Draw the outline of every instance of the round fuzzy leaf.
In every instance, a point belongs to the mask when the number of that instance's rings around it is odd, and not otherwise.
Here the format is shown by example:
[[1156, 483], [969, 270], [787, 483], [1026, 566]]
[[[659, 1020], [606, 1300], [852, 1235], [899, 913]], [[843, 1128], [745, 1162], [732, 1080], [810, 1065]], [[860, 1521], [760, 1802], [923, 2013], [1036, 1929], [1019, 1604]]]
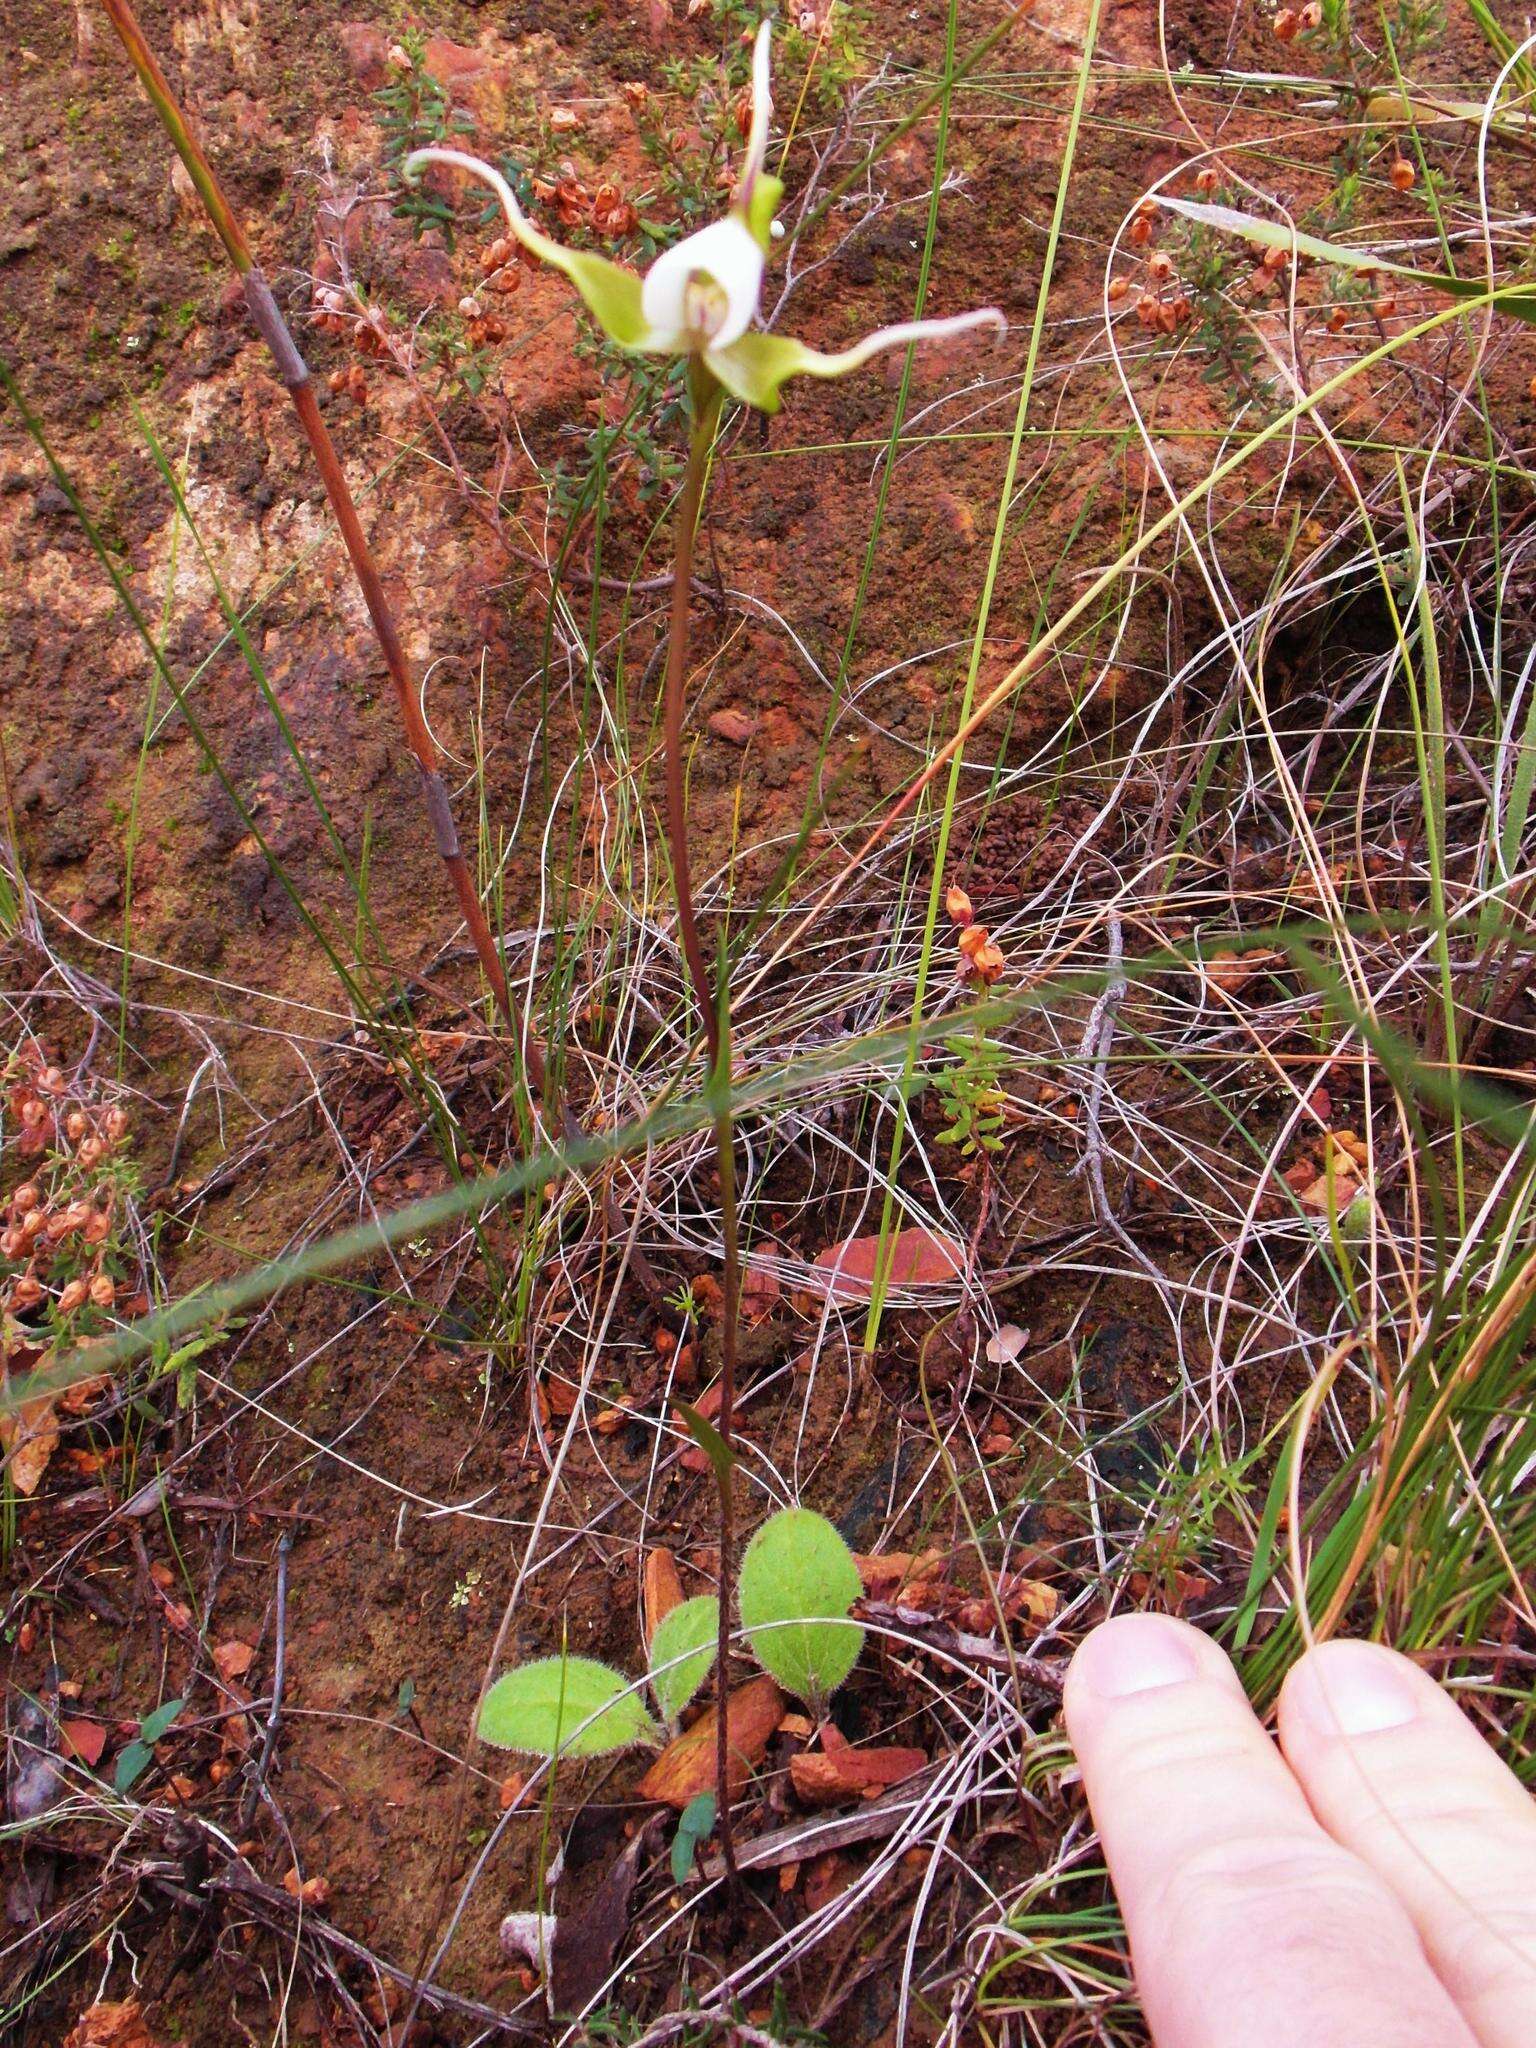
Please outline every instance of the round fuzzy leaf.
[[576, 1656], [544, 1658], [507, 1672], [489, 1689], [479, 1714], [478, 1735], [493, 1746], [544, 1756], [588, 1757], [612, 1752], [650, 1739], [655, 1731], [638, 1695], [629, 1689], [622, 1675], [596, 1660]]
[[795, 1507], [776, 1514], [756, 1533], [743, 1556], [739, 1581], [740, 1614], [755, 1655], [773, 1677], [794, 1694], [818, 1704], [834, 1691], [851, 1672], [862, 1647], [864, 1629], [845, 1618], [863, 1590], [858, 1569], [845, 1542], [830, 1522], [813, 1511]]
[[668, 1612], [658, 1624], [650, 1646], [651, 1682], [661, 1713], [672, 1724], [703, 1683], [715, 1659], [719, 1621], [719, 1602], [713, 1595], [690, 1598]]

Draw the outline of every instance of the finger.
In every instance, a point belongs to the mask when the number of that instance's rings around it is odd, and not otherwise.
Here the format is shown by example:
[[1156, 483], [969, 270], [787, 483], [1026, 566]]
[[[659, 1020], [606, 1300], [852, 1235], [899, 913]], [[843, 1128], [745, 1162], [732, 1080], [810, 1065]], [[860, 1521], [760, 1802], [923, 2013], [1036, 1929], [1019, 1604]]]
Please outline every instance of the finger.
[[1162, 1616], [1126, 1615], [1102, 1626], [1083, 1643], [1068, 1673], [1064, 1711], [1127, 1926], [1138, 1987], [1158, 2048], [1297, 2048], [1297, 2043], [1371, 2044], [1371, 2048], [1474, 2048], [1472, 2036], [1429, 1966], [1405, 1909], [1371, 1870], [1322, 1831], [1286, 1766], [1251, 1711], [1230, 1663], [1200, 1632]]
[[1293, 1669], [1280, 1696], [1279, 1727], [1284, 1753], [1321, 1823], [1338, 1841], [1378, 1873], [1404, 1903], [1433, 1967], [1485, 2048], [1527, 2048], [1536, 2034], [1536, 1806], [1446, 1694], [1410, 1661], [1379, 1645], [1337, 1640], [1312, 1651]]

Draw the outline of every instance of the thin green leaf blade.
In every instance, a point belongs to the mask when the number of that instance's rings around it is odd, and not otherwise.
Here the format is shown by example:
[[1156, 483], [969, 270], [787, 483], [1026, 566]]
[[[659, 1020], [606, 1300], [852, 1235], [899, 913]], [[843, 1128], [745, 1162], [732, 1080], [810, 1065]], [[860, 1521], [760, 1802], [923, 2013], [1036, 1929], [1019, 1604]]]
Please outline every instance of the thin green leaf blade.
[[[1484, 300], [1490, 296], [1486, 278], [1460, 278], [1442, 273], [1420, 271], [1395, 261], [1374, 250], [1335, 243], [1292, 228], [1287, 224], [1218, 205], [1161, 193], [1158, 201], [1172, 212], [1223, 233], [1239, 236], [1267, 247], [1297, 252], [1310, 258], [1361, 273], [1384, 272], [1453, 299]], [[1536, 286], [1526, 283], [1494, 289], [1491, 302], [1497, 309], [1530, 323], [1536, 323]]]

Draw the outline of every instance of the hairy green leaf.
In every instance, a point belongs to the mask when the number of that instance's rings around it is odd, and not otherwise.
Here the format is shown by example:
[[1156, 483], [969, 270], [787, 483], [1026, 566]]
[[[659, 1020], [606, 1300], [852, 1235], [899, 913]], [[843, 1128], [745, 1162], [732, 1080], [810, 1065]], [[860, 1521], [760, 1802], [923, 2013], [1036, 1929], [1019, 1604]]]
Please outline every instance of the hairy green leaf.
[[846, 1544], [829, 1520], [806, 1508], [792, 1508], [776, 1514], [756, 1533], [743, 1556], [739, 1582], [740, 1613], [755, 1656], [782, 1686], [816, 1704], [834, 1692], [852, 1670], [862, 1647], [864, 1630], [845, 1618], [863, 1589], [857, 1568]]
[[543, 1756], [591, 1757], [650, 1740], [656, 1731], [639, 1698], [621, 1674], [592, 1658], [558, 1656], [541, 1659], [503, 1674], [488, 1691], [478, 1721], [479, 1738], [494, 1746]]
[[713, 1594], [688, 1599], [669, 1611], [657, 1626], [650, 1647], [651, 1685], [663, 1715], [669, 1723], [674, 1722], [705, 1680], [715, 1659], [719, 1624], [719, 1602]]

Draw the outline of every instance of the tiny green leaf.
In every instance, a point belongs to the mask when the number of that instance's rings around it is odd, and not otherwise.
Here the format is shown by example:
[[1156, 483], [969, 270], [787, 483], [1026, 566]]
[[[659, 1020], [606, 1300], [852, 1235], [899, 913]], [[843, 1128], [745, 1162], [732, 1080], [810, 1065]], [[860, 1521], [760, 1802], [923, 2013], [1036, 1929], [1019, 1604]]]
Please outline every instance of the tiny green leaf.
[[113, 1775], [114, 1788], [120, 1793], [128, 1792], [151, 1761], [153, 1753], [149, 1745], [141, 1740], [134, 1740], [126, 1744], [116, 1759]]
[[651, 1684], [662, 1713], [668, 1722], [673, 1723], [706, 1679], [715, 1657], [719, 1624], [719, 1602], [712, 1594], [685, 1600], [667, 1613], [656, 1628], [650, 1648]]
[[488, 1691], [480, 1712], [477, 1731], [481, 1739], [494, 1746], [542, 1756], [586, 1757], [609, 1753], [650, 1739], [655, 1731], [642, 1703], [621, 1674], [592, 1658], [553, 1656], [505, 1672]]
[[683, 1808], [671, 1847], [670, 1863], [674, 1881], [680, 1884], [686, 1881], [693, 1867], [698, 1849], [714, 1827], [716, 1816], [716, 1794], [707, 1790], [697, 1795]]
[[829, 1521], [809, 1509], [791, 1508], [775, 1515], [755, 1534], [743, 1557], [739, 1581], [740, 1613], [755, 1655], [774, 1679], [799, 1696], [818, 1704], [836, 1690], [852, 1669], [862, 1648], [864, 1630], [845, 1618], [863, 1589], [858, 1570], [843, 1538]]
[[185, 1703], [180, 1697], [166, 1702], [142, 1720], [138, 1739], [151, 1746], [165, 1734], [182, 1710]]

